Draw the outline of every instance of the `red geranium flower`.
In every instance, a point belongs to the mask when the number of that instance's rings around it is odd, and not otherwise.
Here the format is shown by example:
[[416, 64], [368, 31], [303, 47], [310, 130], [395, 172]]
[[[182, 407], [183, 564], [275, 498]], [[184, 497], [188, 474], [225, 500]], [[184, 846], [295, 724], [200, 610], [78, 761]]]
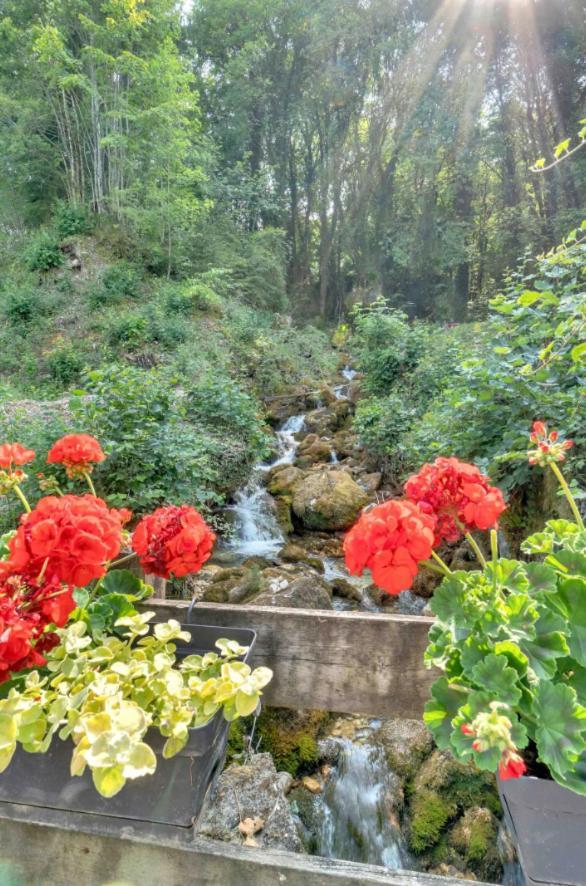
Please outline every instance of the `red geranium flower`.
[[361, 575], [365, 567], [371, 570], [373, 582], [388, 594], [397, 594], [411, 587], [418, 570], [418, 563], [430, 557], [434, 539], [434, 518], [422, 512], [413, 502], [392, 500], [376, 506], [362, 515], [344, 539], [345, 562], [351, 575]]
[[92, 580], [101, 578], [105, 573], [108, 562], [115, 558], [120, 550], [122, 539], [122, 526], [126, 515], [108, 507], [104, 501], [92, 495], [88, 494], [83, 496], [67, 495], [60, 497], [51, 496], [41, 499], [31, 513], [24, 515], [15, 535], [9, 542], [10, 556], [3, 570], [35, 576], [41, 573], [77, 587], [84, 587]]
[[86, 472], [91, 472], [94, 463], [104, 462], [105, 456], [98, 441], [89, 434], [71, 434], [63, 437], [54, 444], [47, 455], [47, 463], [56, 463], [65, 465], [68, 476], [75, 477]]
[[22, 444], [18, 443], [9, 444], [5, 443], [0, 446], [0, 468], [11, 470], [13, 465], [24, 465], [35, 459], [35, 453], [33, 450], [25, 448]]
[[171, 574], [178, 577], [197, 572], [210, 556], [216, 537], [198, 512], [189, 505], [163, 507], [144, 517], [139, 523], [132, 536], [132, 545], [139, 558], [144, 571], [168, 579]]
[[513, 751], [505, 750], [500, 761], [498, 771], [500, 777], [504, 780], [521, 777], [526, 772], [526, 767], [525, 763], [520, 755]]
[[25, 576], [14, 574], [0, 581], [0, 684], [10, 678], [12, 674], [27, 668], [45, 665], [44, 653], [54, 647], [58, 641], [57, 634], [47, 629], [51, 624], [62, 628], [75, 606], [71, 588], [62, 586], [57, 579], [35, 581]]
[[405, 484], [405, 491], [408, 498], [419, 505], [422, 510], [436, 517], [435, 543], [438, 544], [442, 541], [456, 541], [463, 533], [458, 522], [464, 526], [465, 531], [483, 530], [493, 528], [497, 523], [499, 517], [506, 507], [502, 493], [499, 489], [491, 485], [489, 479], [476, 467], [453, 458], [438, 457], [432, 464], [425, 464], [418, 473], [411, 476]]

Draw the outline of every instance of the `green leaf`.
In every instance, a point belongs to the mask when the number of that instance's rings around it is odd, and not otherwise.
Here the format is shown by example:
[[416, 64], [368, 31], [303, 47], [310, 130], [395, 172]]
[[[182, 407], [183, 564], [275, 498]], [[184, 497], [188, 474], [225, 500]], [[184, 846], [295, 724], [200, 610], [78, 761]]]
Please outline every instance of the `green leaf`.
[[525, 568], [530, 584], [530, 593], [551, 593], [557, 591], [557, 574], [553, 568], [543, 563], [533, 562], [525, 564]]
[[134, 574], [128, 570], [122, 569], [113, 569], [105, 575], [98, 586], [100, 593], [111, 594], [121, 594], [140, 597], [144, 583]]
[[568, 621], [566, 630], [570, 654], [581, 666], [586, 666], [586, 579], [573, 577], [568, 579], [560, 579], [558, 597], [565, 607], [568, 614]]
[[432, 686], [431, 691], [432, 699], [426, 703], [423, 717], [424, 721], [432, 733], [437, 744], [440, 749], [446, 749], [450, 747], [450, 740], [452, 728], [452, 722], [462, 704], [466, 703], [468, 696], [468, 689], [458, 684], [450, 683], [446, 677], [440, 677]]
[[571, 353], [571, 358], [573, 362], [578, 362], [586, 360], [586, 342], [577, 345], [572, 348]]
[[440, 587], [435, 590], [430, 607], [439, 620], [445, 624], [464, 629], [469, 628], [470, 621], [466, 611], [467, 589], [463, 576], [464, 574], [455, 573], [444, 579]]
[[538, 684], [535, 694], [534, 713], [537, 724], [535, 736], [540, 759], [556, 773], [563, 776], [570, 770], [586, 748], [586, 709], [577, 704], [575, 691], [565, 685], [543, 681]]
[[126, 780], [122, 772], [122, 766], [114, 766], [103, 768], [93, 768], [92, 773], [93, 783], [99, 793], [106, 798], [110, 798], [114, 796], [124, 787]]
[[555, 676], [557, 669], [557, 660], [567, 655], [569, 650], [565, 635], [566, 629], [565, 619], [549, 610], [543, 609], [540, 614], [535, 626], [536, 632], [536, 638], [521, 643], [521, 648], [528, 658], [530, 666], [538, 679], [550, 679]]
[[518, 703], [521, 697], [521, 691], [518, 685], [518, 672], [509, 666], [506, 657], [494, 654], [490, 654], [475, 666], [471, 673], [472, 678], [482, 690], [492, 694], [500, 701], [513, 707]]

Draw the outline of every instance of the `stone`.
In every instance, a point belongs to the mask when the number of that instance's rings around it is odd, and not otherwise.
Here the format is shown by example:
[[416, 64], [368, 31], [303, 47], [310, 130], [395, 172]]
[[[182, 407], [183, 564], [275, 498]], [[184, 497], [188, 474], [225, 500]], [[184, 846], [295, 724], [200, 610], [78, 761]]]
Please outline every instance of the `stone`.
[[422, 615], [426, 607], [427, 603], [426, 599], [415, 595], [411, 590], [401, 592], [397, 595], [384, 595], [381, 602], [383, 611], [387, 613], [392, 612], [396, 614], [413, 615], [418, 616]]
[[455, 802], [461, 811], [472, 806], [485, 806], [499, 815], [501, 807], [496, 788], [495, 778], [492, 773], [480, 771], [471, 763], [465, 764], [458, 761], [446, 750], [435, 750], [423, 763], [413, 781], [414, 793], [426, 788], [440, 793], [449, 800]]
[[466, 867], [482, 880], [499, 882], [502, 875], [502, 864], [500, 854], [497, 847], [498, 821], [491, 811], [483, 807], [477, 806], [468, 808], [462, 816], [450, 830], [447, 837], [448, 845], [452, 847], [462, 856]]
[[268, 491], [273, 495], [278, 496], [282, 496], [291, 494], [295, 485], [303, 476], [303, 472], [298, 468], [292, 465], [279, 466], [272, 472], [268, 475], [267, 484]]
[[291, 505], [291, 496], [279, 496], [274, 499], [276, 507], [275, 512], [275, 518], [284, 535], [289, 535], [295, 530], [292, 522]]
[[238, 604], [262, 590], [263, 586], [262, 575], [258, 566], [254, 566], [250, 568], [236, 567], [222, 570], [214, 575], [211, 582], [204, 590], [202, 599], [207, 602]]
[[280, 559], [286, 562], [299, 563], [306, 564], [323, 575], [325, 568], [322, 560], [318, 557], [312, 556], [302, 547], [290, 542], [283, 547], [279, 553]]
[[242, 822], [248, 819], [264, 821], [263, 827], [254, 834], [259, 847], [280, 849], [303, 853], [303, 848], [290, 807], [270, 753], [261, 753], [253, 756], [250, 762], [244, 765], [230, 765], [220, 776], [211, 797], [207, 801], [196, 830], [197, 835], [227, 842], [241, 844], [243, 837], [239, 829]]
[[334, 594], [335, 595], [344, 599], [355, 601], [359, 603], [364, 599], [360, 588], [343, 578], [335, 578], [330, 581]]
[[319, 438], [308, 445], [302, 444], [297, 451], [296, 464], [301, 468], [307, 468], [315, 464], [326, 463], [330, 462], [333, 447], [331, 441]]
[[307, 529], [340, 530], [351, 527], [367, 502], [367, 495], [350, 476], [343, 471], [319, 471], [308, 475], [294, 486], [292, 508], [294, 513]]
[[378, 472], [371, 473], [364, 473], [360, 479], [360, 484], [368, 494], [373, 494], [380, 488], [382, 481], [382, 473]]
[[285, 771], [277, 772], [277, 783], [280, 789], [285, 795], [289, 794], [294, 782], [294, 778], [289, 772]]
[[256, 606], [278, 606], [282, 607], [312, 609], [316, 610], [323, 609], [331, 610], [333, 606], [332, 601], [332, 590], [329, 584], [317, 575], [297, 575], [275, 570], [266, 570], [263, 575], [265, 590], [255, 597], [247, 602]]
[[321, 793], [323, 789], [321, 784], [318, 780], [310, 776], [306, 776], [302, 778], [302, 783], [305, 788], [313, 794], [317, 794]]
[[445, 863], [442, 863], [429, 870], [429, 873], [444, 877], [461, 880], [476, 881], [477, 879], [475, 875], [471, 872], [463, 872], [459, 870], [453, 865]]
[[320, 437], [332, 432], [338, 427], [338, 417], [332, 409], [326, 408], [319, 408], [307, 413], [305, 417], [305, 425], [308, 431], [316, 434]]
[[319, 740], [317, 744], [317, 752], [319, 761], [328, 763], [334, 765], [338, 762], [341, 753], [342, 747], [341, 743], [332, 737], [328, 737]]
[[431, 753], [433, 749], [433, 738], [422, 721], [411, 719], [397, 719], [386, 720], [374, 735], [372, 740], [383, 747], [390, 769], [403, 779], [408, 780], [413, 777], [423, 762]]

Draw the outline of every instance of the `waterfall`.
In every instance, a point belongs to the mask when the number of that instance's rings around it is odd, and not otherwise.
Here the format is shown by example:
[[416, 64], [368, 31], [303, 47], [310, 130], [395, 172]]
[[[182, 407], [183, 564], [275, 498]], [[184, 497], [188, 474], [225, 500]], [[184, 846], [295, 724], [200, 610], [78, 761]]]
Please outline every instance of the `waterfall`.
[[339, 738], [341, 746], [340, 756], [337, 764], [331, 772], [323, 792], [317, 799], [320, 815], [316, 854], [329, 858], [335, 858], [384, 866], [391, 870], [414, 868], [392, 808], [391, 795], [396, 788], [394, 775], [389, 769], [382, 749], [371, 745]]
[[356, 377], [357, 371], [348, 366], [347, 366], [342, 370], [341, 374], [349, 383]]
[[230, 550], [235, 554], [246, 557], [257, 555], [271, 557], [276, 555], [286, 541], [272, 509], [272, 499], [266, 491], [263, 482], [263, 474], [276, 465], [290, 464], [294, 461], [297, 444], [295, 435], [303, 429], [304, 415], [298, 415], [288, 418], [277, 432], [277, 456], [271, 463], [258, 465], [254, 470], [248, 482], [235, 493], [234, 504], [226, 509], [234, 514], [234, 533], [229, 544]]

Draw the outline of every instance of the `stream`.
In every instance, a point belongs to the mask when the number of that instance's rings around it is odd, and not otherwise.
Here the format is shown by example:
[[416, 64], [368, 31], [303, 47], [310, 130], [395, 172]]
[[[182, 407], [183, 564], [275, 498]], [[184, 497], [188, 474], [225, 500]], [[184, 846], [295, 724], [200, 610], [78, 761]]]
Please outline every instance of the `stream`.
[[[390, 770], [382, 747], [371, 741], [372, 732], [380, 723], [373, 721], [352, 736], [331, 738], [339, 745], [339, 752], [324, 781], [323, 790], [313, 798], [316, 822], [312, 835], [312, 851], [323, 857], [378, 865], [390, 870], [417, 869], [417, 862], [409, 851], [392, 801], [397, 792], [397, 776]], [[276, 432], [276, 452], [272, 461], [255, 465], [248, 481], [236, 492], [233, 504], [226, 508], [232, 519], [232, 532], [223, 547], [234, 563], [241, 564], [251, 557], [262, 557], [275, 562], [287, 539], [276, 518], [274, 501], [265, 488], [266, 473], [278, 465], [294, 465], [305, 426], [305, 414], [297, 414], [285, 419]], [[356, 599], [348, 599], [333, 593], [333, 609], [340, 611], [354, 609], [373, 612], [381, 611], [381, 606], [371, 597], [369, 577], [349, 577], [343, 559], [315, 552], [323, 564], [323, 578], [329, 582], [350, 583], [356, 590]], [[396, 612], [421, 613], [426, 601], [407, 590], [398, 597]], [[348, 365], [340, 374], [344, 380], [331, 388], [337, 400], [348, 400], [351, 382], [357, 373]], [[520, 886], [517, 864], [506, 862], [504, 883], [508, 886]], [[333, 445], [328, 463], [339, 464], [339, 458]]]
[[380, 865], [391, 870], [415, 868], [415, 863], [409, 852], [390, 803], [390, 797], [396, 788], [394, 775], [389, 769], [382, 748], [360, 740], [358, 736], [354, 739], [342, 738], [337, 740], [340, 745], [340, 755], [328, 778], [323, 792], [317, 799], [319, 814], [319, 826], [317, 834], [317, 854], [324, 857]]

